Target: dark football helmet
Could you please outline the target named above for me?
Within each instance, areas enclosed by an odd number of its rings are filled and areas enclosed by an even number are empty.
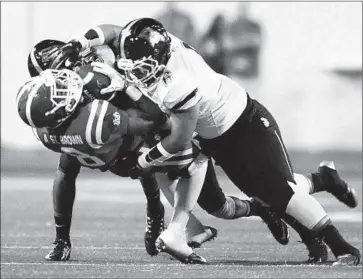
[[[37,76],[43,71],[49,68],[51,64],[54,60],[60,53],[60,48],[65,45],[65,42],[60,41],[56,40],[52,40],[46,39],[48,40],[43,40],[35,45],[28,55],[28,70],[31,77]]]
[[[117,66],[125,75],[128,82],[136,84],[140,86],[149,87],[157,83],[162,77],[171,54],[171,39],[162,24],[156,20],[151,18],[142,18],[130,22],[122,30],[119,37],[119,46]]]
[[[53,128],[58,126],[65,121],[68,117],[72,115],[81,99],[83,86],[83,81],[79,75],[68,69],[58,70],[51,70],[49,69],[41,72],[39,76],[34,77],[27,81],[20,89],[16,99],[19,115],[26,124],[33,127],[38,128],[46,127]]]

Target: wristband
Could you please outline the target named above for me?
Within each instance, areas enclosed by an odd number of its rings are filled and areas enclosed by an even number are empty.
[[[155,146],[149,151],[139,156],[137,161],[141,168],[147,168],[153,166],[157,166],[161,164],[166,160],[174,156],[174,154],[171,154],[165,150],[160,141],[156,146]]]

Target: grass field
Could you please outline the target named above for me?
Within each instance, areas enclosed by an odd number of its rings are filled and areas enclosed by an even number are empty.
[[[298,242],[297,234],[291,231],[290,243],[286,246],[282,246],[275,242],[265,225],[257,218],[249,218],[229,221],[217,219],[196,208],[195,212],[205,224],[219,228],[219,237],[214,241],[209,243],[197,251],[209,261],[209,265],[183,265],[164,254],[153,257],[148,256],[144,249],[143,238],[145,215],[145,204],[141,188],[137,182],[126,179],[114,179],[107,175],[95,173],[79,176],[71,235],[73,247],[71,261],[64,263],[45,262],[44,257],[51,247],[51,243],[54,239],[53,212],[51,199],[52,177],[31,178],[2,175],[1,184],[1,278],[8,278],[132,278],[148,278],[152,277],[165,278],[321,278],[362,278],[362,265],[354,267],[332,267],[328,264],[320,265],[304,265],[308,253],[303,244]],[[361,178],[350,177],[347,181],[356,188],[360,205],[354,209],[349,209],[337,201],[330,194],[320,193],[316,195],[346,239],[362,251],[362,212],[361,199],[362,195]],[[226,193],[244,197],[226,178],[221,177],[221,182]],[[166,220],[170,219],[170,207],[167,206]],[[329,261],[335,259],[330,252]]]

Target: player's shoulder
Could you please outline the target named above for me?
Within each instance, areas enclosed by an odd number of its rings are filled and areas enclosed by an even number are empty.
[[[166,66],[166,69],[162,79],[157,89],[162,97],[163,102],[167,109],[172,110],[175,106],[179,107],[183,107],[183,101],[190,102],[196,103],[195,101],[198,97],[197,93],[198,89],[198,82],[190,69],[191,58],[188,53],[192,48],[174,35],[170,34],[172,45],[172,51],[171,56]]]
[[[106,143],[112,138],[116,135],[122,136],[127,131],[128,119],[126,112],[116,107],[108,101],[104,100],[94,100],[88,104],[84,108],[88,114],[88,118],[86,128],[86,135],[87,143],[90,139],[91,144],[101,145]]]

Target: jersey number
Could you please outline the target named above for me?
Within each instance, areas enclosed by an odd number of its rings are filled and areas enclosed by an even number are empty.
[[[90,155],[79,151],[71,147],[61,147],[61,152],[68,154],[72,156],[75,156],[82,165],[89,167],[99,167],[105,165],[105,161],[104,163],[102,160],[95,156],[90,156]]]

